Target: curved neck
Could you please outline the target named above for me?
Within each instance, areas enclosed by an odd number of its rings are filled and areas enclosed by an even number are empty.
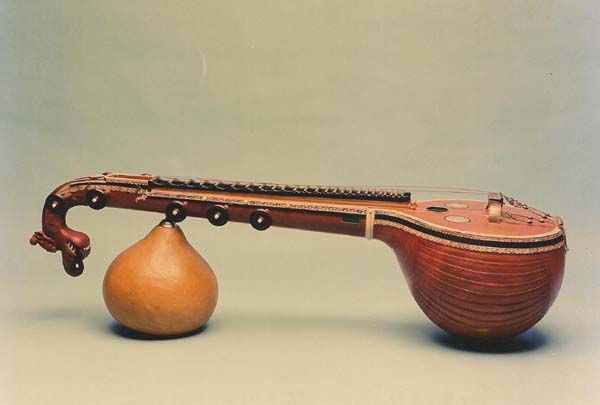
[[[83,260],[89,253],[89,238],[83,233],[70,229],[66,224],[65,218],[68,210],[74,206],[87,205],[94,209],[112,207],[162,213],[171,221],[178,222],[188,217],[205,217],[214,225],[221,226],[229,221],[250,223],[258,231],[274,226],[358,236],[373,237],[374,209],[395,209],[410,206],[410,194],[396,189],[288,185],[264,183],[246,183],[199,179],[185,179],[160,177],[147,174],[137,175],[106,173],[101,175],[75,179],[59,187],[47,198],[42,217],[42,231],[35,233],[31,240],[31,244],[37,244],[50,251],[61,251],[63,255],[63,265],[69,274],[78,275],[83,269]]]
[[[188,216],[213,219],[216,206],[222,220],[225,215],[229,221],[252,223],[252,215],[258,210],[269,216],[270,224],[276,226],[361,236],[365,234],[365,222],[369,208],[386,208],[390,209],[409,206],[410,193],[391,189],[288,185],[264,183],[245,183],[214,180],[170,178],[148,175],[106,174],[101,176],[77,179],[56,190],[55,194],[71,201],[73,205],[90,205],[95,193],[105,206],[165,213],[167,218],[178,221]]]

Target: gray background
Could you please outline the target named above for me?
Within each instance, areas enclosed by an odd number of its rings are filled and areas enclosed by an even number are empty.
[[[0,168],[2,172],[0,302],[0,404],[198,404],[477,403],[586,404],[599,402],[598,236],[600,93],[600,9],[595,1],[409,2],[404,1],[100,2],[0,2]],[[279,182],[385,185],[404,184],[482,188],[503,191],[565,218],[571,248],[563,288],[553,309],[532,331],[504,346],[466,346],[445,336],[425,318],[411,298],[392,252],[381,243],[355,238],[279,229],[258,234],[247,225],[232,224],[216,229],[203,220],[187,220],[182,226],[190,240],[212,265],[220,282],[220,301],[205,332],[179,340],[147,341],[121,336],[105,308],[100,291],[105,268],[118,253],[145,235],[161,215],[113,210],[73,209],[69,224],[90,234],[94,246],[83,276],[72,280],[62,270],[59,257],[28,246],[29,235],[40,228],[40,210],[47,192],[65,180],[108,170]]]

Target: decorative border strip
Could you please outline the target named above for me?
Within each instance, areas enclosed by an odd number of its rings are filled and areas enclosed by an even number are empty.
[[[103,184],[94,184],[90,183],[86,184],[68,185],[54,193],[64,198],[68,197],[72,193],[80,191],[85,191],[91,189],[95,189],[102,190],[119,192],[131,194],[137,194],[142,195],[145,193],[145,189],[141,187],[135,186],[119,185]]]
[[[264,201],[260,201],[248,199],[229,198],[223,197],[190,196],[189,194],[171,194],[156,192],[149,192],[145,195],[149,198],[162,198],[177,199],[192,200],[204,202],[211,202],[225,204],[251,206],[269,207],[273,208],[292,209],[312,211],[336,213],[348,213],[361,215],[365,215],[367,210],[347,207],[336,207],[321,205],[313,205],[305,204]]]
[[[435,228],[436,231],[444,234],[459,237],[464,237],[472,239],[487,241],[514,242],[533,242],[553,240],[562,233],[558,232],[553,232],[533,237],[513,237],[495,236],[479,234],[471,234],[452,230],[448,228],[433,225],[430,223],[422,221],[412,216],[392,211],[378,211],[377,217],[383,219],[388,219],[393,221],[397,218],[408,223],[416,224],[414,225],[417,226],[429,229]]]
[[[382,219],[377,219],[375,222],[376,225],[382,225],[394,227],[433,242],[452,247],[475,251],[491,253],[516,254],[532,254],[550,251],[558,249],[564,246],[564,238],[562,234],[557,242],[551,244],[535,247],[530,247],[525,243],[513,243],[514,247],[487,246],[461,242],[430,234],[413,228],[400,223]]]

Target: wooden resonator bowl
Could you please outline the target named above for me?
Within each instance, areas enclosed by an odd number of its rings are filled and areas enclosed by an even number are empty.
[[[109,311],[116,320],[127,327],[140,332],[155,335],[177,335],[191,332],[206,324],[212,314],[217,302],[218,290],[216,278],[208,263],[200,256],[188,242],[180,228],[172,222],[163,221],[144,238],[117,256],[110,265],[104,279],[103,288],[104,299]]]
[[[332,233],[380,240],[394,250],[415,301],[431,321],[446,331],[463,337],[489,339],[514,336],[532,327],[545,315],[557,296],[563,277],[567,247],[562,219],[533,208],[501,193],[484,193],[485,199],[445,199],[412,201],[411,193],[395,188],[367,188],[324,186],[307,186],[165,177],[143,174],[104,173],[96,176],[78,178],[59,186],[47,197],[42,214],[42,231],[34,233],[30,241],[51,252],[61,251],[65,271],[75,277],[83,272],[83,259],[91,252],[88,235],[67,227],[65,217],[68,209],[82,204],[96,210],[106,207],[122,208],[162,213],[172,223],[183,221],[187,217],[203,217],[216,226],[223,226],[229,221],[248,223],[259,232],[273,226]],[[177,226],[157,226],[146,238],[118,256],[108,270],[104,285],[104,295],[108,308],[115,318],[130,328],[149,333],[170,335],[188,332],[206,323],[214,308],[217,297],[217,285],[210,267],[191,247]]]

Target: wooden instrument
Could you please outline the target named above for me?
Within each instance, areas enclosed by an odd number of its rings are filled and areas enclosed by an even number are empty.
[[[393,249],[400,263],[411,291],[418,305],[435,324],[451,333],[466,337],[492,338],[513,336],[530,328],[544,316],[556,297],[562,281],[566,254],[566,239],[561,219],[530,207],[501,193],[490,193],[482,200],[460,199],[411,201],[411,193],[395,188],[367,188],[249,183],[110,173],[97,176],[78,178],[56,188],[46,199],[43,210],[42,230],[32,235],[31,242],[51,252],[61,251],[64,269],[73,277],[83,272],[83,259],[90,254],[90,239],[83,233],[69,228],[65,221],[66,212],[74,206],[85,205],[97,210],[112,207],[164,213],[167,220],[176,223],[188,217],[203,217],[217,227],[230,221],[247,222],[260,232],[274,226],[342,234],[381,240]]]

